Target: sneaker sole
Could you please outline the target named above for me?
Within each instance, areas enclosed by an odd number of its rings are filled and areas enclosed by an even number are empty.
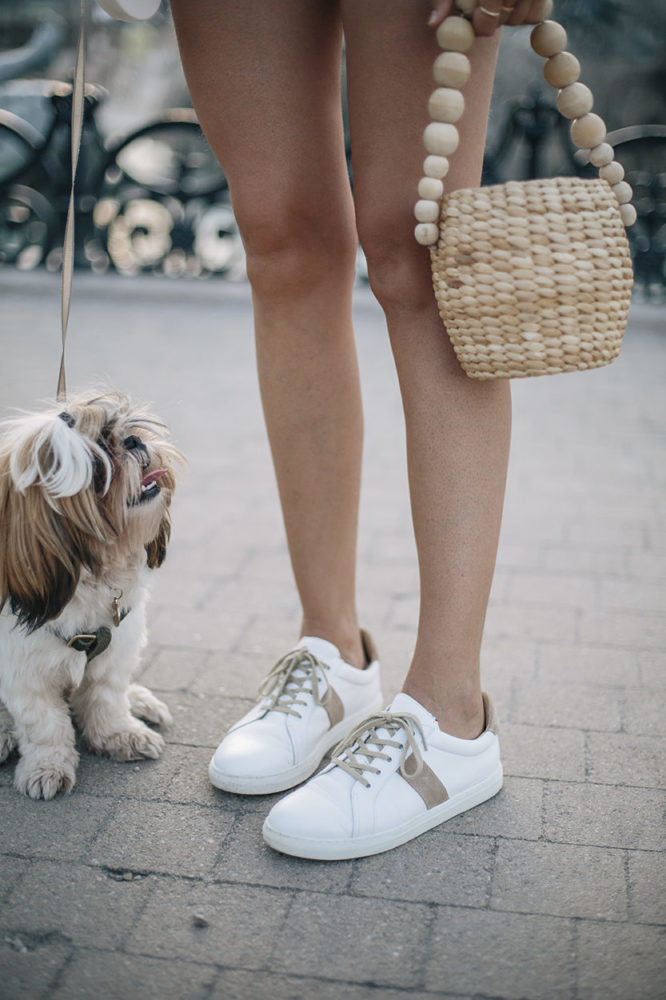
[[[399,846],[442,823],[488,800],[500,791],[503,781],[503,772],[501,763],[493,774],[466,791],[390,830],[364,837],[326,840],[290,836],[272,828],[267,818],[263,826],[263,836],[266,843],[282,853],[311,860],[346,860],[381,853]]]
[[[221,772],[214,766],[214,758],[210,761],[208,774],[211,782],[217,789],[238,794],[255,795],[277,793],[293,788],[313,775],[327,752],[331,749],[354,727],[374,712],[381,710],[383,702],[381,696],[375,703],[344,719],[325,734],[308,756],[300,764],[283,771],[267,776],[236,776]]]

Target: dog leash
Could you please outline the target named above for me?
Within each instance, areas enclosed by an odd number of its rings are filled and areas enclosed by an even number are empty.
[[[71,126],[71,185],[63,247],[61,287],[61,357],[57,388],[57,400],[64,403],[67,397],[66,386],[65,351],[71,299],[75,248],[75,183],[81,143],[85,94],[85,64],[87,0],[80,0],[80,26],[72,91]]]

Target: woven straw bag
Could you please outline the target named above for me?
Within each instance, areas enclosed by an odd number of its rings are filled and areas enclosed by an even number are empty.
[[[558,106],[564,116],[572,119],[571,134],[576,146],[588,151],[588,160],[600,168],[598,180],[568,177],[503,184],[443,193],[449,157],[459,145],[455,123],[463,113],[464,99],[460,89],[469,77],[470,64],[465,53],[474,41],[474,28],[463,16],[451,15],[438,27],[438,40],[443,51],[434,64],[437,86],[428,103],[432,121],[423,134],[427,155],[415,210],[417,242],[430,246],[434,289],[439,311],[457,356],[467,375],[476,379],[511,378],[582,370],[606,365],[617,358],[627,319],[634,276],[625,228],[636,220],[631,191],[607,141],[604,121],[591,111],[593,100],[590,90],[577,80],[580,68],[575,56],[565,51],[566,31],[554,20],[544,20],[531,31],[532,48],[547,60],[544,71],[547,80],[559,89]]]

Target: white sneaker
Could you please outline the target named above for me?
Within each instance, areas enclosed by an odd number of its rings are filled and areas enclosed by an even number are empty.
[[[350,859],[383,852],[399,845],[495,795],[502,786],[503,775],[494,712],[488,695],[483,695],[486,718],[485,731],[473,741],[457,738],[441,732],[435,718],[410,696],[400,692],[386,711],[366,719],[334,749],[331,764],[307,783],[275,804],[263,825],[263,837],[270,846],[286,854],[318,860]]]
[[[380,685],[379,664],[372,640],[366,632],[361,634],[368,664],[363,671],[342,660],[338,648],[326,640],[308,636],[301,639],[299,645],[279,660],[262,683],[259,690],[260,701],[226,734],[212,758],[209,767],[209,777],[214,786],[227,791],[243,794],[264,794],[292,788],[313,774],[324,756],[348,732],[370,713],[378,710],[383,703]]]

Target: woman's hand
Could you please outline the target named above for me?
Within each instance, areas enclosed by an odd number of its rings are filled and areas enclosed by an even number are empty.
[[[552,0],[483,0],[479,2],[472,0],[462,0],[459,4],[452,0],[432,0],[432,12],[428,22],[431,27],[436,27],[450,14],[462,9],[467,14],[473,11],[472,20],[477,35],[492,35],[497,28],[505,24],[512,26],[527,24],[536,24],[548,17],[552,10]]]

